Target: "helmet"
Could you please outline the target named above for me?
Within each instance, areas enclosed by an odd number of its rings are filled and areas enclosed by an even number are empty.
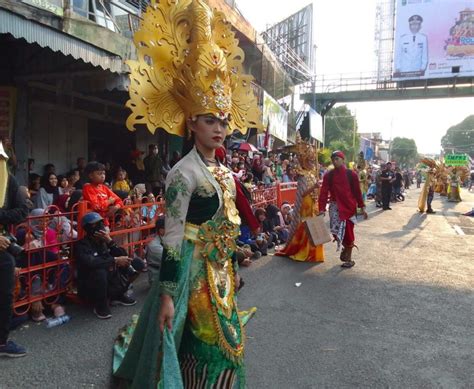
[[[82,219],[82,227],[84,227],[87,225],[96,223],[104,219],[97,213],[95,212],[89,212],[91,213],[87,213]]]

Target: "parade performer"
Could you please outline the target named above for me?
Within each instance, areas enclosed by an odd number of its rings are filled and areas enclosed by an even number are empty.
[[[296,261],[315,262],[324,262],[324,251],[322,245],[313,245],[306,229],[305,218],[316,216],[318,214],[317,203],[317,191],[319,187],[318,181],[319,173],[317,169],[317,152],[311,144],[302,140],[299,134],[297,134],[296,145],[290,149],[296,153],[298,162],[297,174],[298,178],[297,194],[295,206],[293,212],[293,218],[290,227],[288,242],[283,250],[279,251],[275,255],[288,257]]]
[[[465,166],[456,166],[452,168],[449,176],[448,197],[448,202],[460,202],[462,201],[460,193],[460,189],[461,185],[469,176],[469,169]]]
[[[435,212],[432,208],[431,204],[433,200],[436,186],[438,181],[437,179],[441,172],[442,168],[439,163],[434,160],[430,158],[423,158],[420,162],[428,167],[426,174],[426,179],[422,190],[419,197],[418,204],[418,208],[421,213],[425,212],[425,208],[427,214],[434,214]]]
[[[330,157],[335,169],[329,171],[324,175],[319,198],[319,212],[324,213],[329,200],[329,206],[330,228],[339,249],[342,243],[343,249],[339,258],[343,261],[342,267],[349,268],[356,264],[352,259],[352,251],[355,244],[354,226],[356,222],[356,210],[358,206],[361,209],[364,219],[368,218],[361,192],[358,175],[354,172],[346,168],[344,163],[345,157],[341,151],[334,151]]]
[[[202,0],[152,1],[135,36],[139,62],[130,62],[131,72],[130,100],[127,104],[133,111],[126,124],[131,129],[136,124],[144,124],[153,132],[160,127],[173,134],[184,136],[186,131],[194,142],[194,148],[174,166],[167,176],[165,193],[166,209],[163,261],[159,281],[154,283],[138,319],[121,332],[114,348],[114,374],[133,388],[232,388],[238,376],[240,387],[244,386],[243,356],[245,339],[242,319],[236,307],[234,271],[231,258],[236,247],[240,218],[234,202],[236,192],[233,174],[216,159],[215,150],[222,146],[225,137],[235,130],[245,131],[250,127],[260,127],[260,115],[251,86],[251,76],[241,74],[244,55],[225,16],[213,10]]]
[[[366,161],[365,161],[363,152],[361,151],[358,156],[357,167],[357,173],[359,178],[361,194],[364,202],[367,200],[368,182],[368,177],[366,169]],[[361,213],[362,211],[359,207],[358,209],[358,213]]]

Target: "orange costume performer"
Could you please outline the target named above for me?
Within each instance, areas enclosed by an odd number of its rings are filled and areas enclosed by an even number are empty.
[[[287,244],[284,249],[274,255],[288,257],[296,261],[309,262],[324,262],[324,251],[322,245],[314,246],[311,241],[306,228],[305,219],[316,216],[318,212],[317,190],[318,184],[318,172],[316,168],[317,154],[316,150],[308,142],[303,142],[298,133],[297,138],[297,142],[294,149],[297,155],[299,164],[298,173],[297,197],[292,216],[293,217],[290,229],[290,237]]]

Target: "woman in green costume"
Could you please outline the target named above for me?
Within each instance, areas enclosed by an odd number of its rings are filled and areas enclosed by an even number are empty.
[[[244,56],[224,15],[210,9],[204,0],[186,0],[173,2],[152,2],[135,37],[139,61],[129,63],[131,70],[130,100],[127,105],[133,111],[126,124],[132,129],[136,123],[145,124],[153,132],[158,126],[171,133],[183,136],[186,132],[194,141],[194,148],[168,173],[166,183],[166,210],[163,260],[159,283],[154,283],[139,317],[120,333],[114,348],[114,375],[133,388],[232,388],[237,380],[244,387],[243,355],[245,340],[243,322],[236,307],[234,270],[232,260],[241,219],[235,206],[235,183],[230,171],[215,159],[215,150],[222,146],[226,136],[238,129],[245,132],[249,127],[259,127],[259,114],[250,83],[251,77],[241,74]]]

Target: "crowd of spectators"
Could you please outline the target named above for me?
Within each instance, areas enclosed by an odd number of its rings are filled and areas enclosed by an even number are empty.
[[[164,218],[160,215],[155,201],[163,195],[165,178],[168,172],[180,159],[179,153],[174,153],[169,163],[167,157],[160,156],[156,145],[150,145],[148,154],[142,159],[142,153],[136,150],[131,153],[131,162],[122,166],[113,166],[109,163],[87,162],[85,158],[79,157],[75,166],[68,172],[59,175],[54,164],[48,163],[40,174],[34,172],[34,160],[28,161],[30,170],[28,187],[19,187],[29,218],[15,229],[15,237],[21,250],[15,258],[16,276],[15,299],[19,300],[28,294],[36,300],[30,305],[28,314],[31,320],[38,322],[45,320],[47,316],[60,317],[66,315],[65,298],[61,296],[52,304],[41,297],[56,289],[64,290],[73,277],[79,299],[90,304],[96,316],[102,320],[111,317],[111,307],[115,305],[134,305],[135,301],[130,286],[141,271],[147,271],[150,284],[156,279],[160,268],[163,249],[161,240],[164,234]],[[221,160],[233,173],[236,183],[249,206],[250,215],[243,219],[235,260],[242,266],[247,266],[279,245],[287,242],[291,220],[292,204],[284,203],[280,208],[272,201],[253,204],[251,193],[266,191],[279,183],[296,181],[292,154],[270,154],[266,157],[259,153],[251,154],[234,151],[225,153]],[[138,226],[153,223],[151,239],[145,251],[140,253],[125,249],[130,240],[139,241],[142,237],[140,232],[112,238],[109,232],[132,225]],[[87,204],[89,212],[83,218],[79,227],[74,212],[77,203],[84,200]],[[71,269],[67,260],[71,257],[72,248],[74,252],[75,266]],[[50,270],[28,270],[37,265],[45,265]],[[81,226],[85,236],[78,241],[78,231]]]

